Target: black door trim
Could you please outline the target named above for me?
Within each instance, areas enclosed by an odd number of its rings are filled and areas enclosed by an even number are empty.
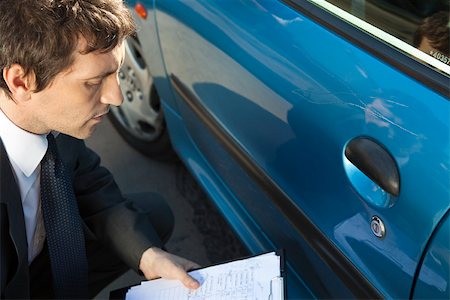
[[[449,100],[450,94],[450,79],[446,76],[403,53],[384,42],[373,37],[341,19],[337,17],[320,7],[306,0],[279,0],[288,6],[306,16],[321,25],[333,31],[340,36],[371,54],[381,59],[400,71],[420,82],[424,84],[445,97]]]
[[[279,187],[271,178],[267,176],[264,172],[242,148],[221,126],[181,81],[176,76],[172,74],[170,78],[173,88],[180,97],[223,145],[226,149],[261,188],[265,191],[275,204],[307,242],[310,246],[321,258],[342,280],[357,298],[379,299],[383,298],[379,291],[372,285],[334,244],[330,242],[304,213],[293,202]]]

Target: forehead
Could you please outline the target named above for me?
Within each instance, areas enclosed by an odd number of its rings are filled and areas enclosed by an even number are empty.
[[[428,39],[429,38],[423,37],[419,46],[418,49],[424,52],[429,54],[430,51],[435,50],[431,45]]]
[[[87,42],[81,38],[73,55],[73,62],[64,75],[69,76],[73,76],[83,78],[88,78],[97,76],[103,73],[117,71],[123,62],[125,52],[123,43],[120,44],[112,50],[108,52],[102,52],[96,51],[88,53],[82,53],[87,46]]]

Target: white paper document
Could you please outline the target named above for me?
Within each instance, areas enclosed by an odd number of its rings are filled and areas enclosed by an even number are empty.
[[[144,281],[140,285],[130,288],[126,295],[126,300],[140,300],[144,299],[161,300],[226,300],[230,299],[237,300],[279,300],[284,299],[283,290],[283,280],[280,269],[280,257],[274,252],[210,267],[193,271],[188,273],[193,277],[199,281],[201,285],[197,290],[191,290],[183,286],[181,282],[175,280],[159,279],[148,281]]]

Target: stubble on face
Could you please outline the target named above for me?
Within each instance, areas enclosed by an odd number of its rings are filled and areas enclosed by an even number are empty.
[[[109,111],[110,103],[104,100],[110,89],[114,87],[114,77],[117,77],[117,72],[123,58],[120,51],[116,49],[107,53],[92,52],[87,54],[82,54],[87,44],[86,41],[80,41],[78,48],[74,56],[74,61],[71,67],[67,70],[57,75],[49,87],[35,95],[36,103],[40,103],[40,112],[39,116],[49,130],[54,130],[80,139],[84,139],[90,136],[95,130],[95,128]]]

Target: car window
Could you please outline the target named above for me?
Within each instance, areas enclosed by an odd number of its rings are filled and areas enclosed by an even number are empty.
[[[449,32],[449,0],[443,0],[326,0],[308,0],[348,23],[362,30],[385,43],[390,45],[424,64],[449,77],[450,73]]]

